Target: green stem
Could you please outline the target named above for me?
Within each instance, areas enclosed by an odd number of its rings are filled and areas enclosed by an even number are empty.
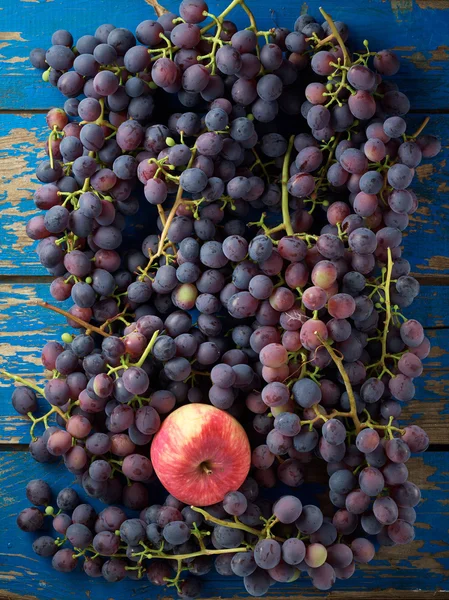
[[[331,17],[325,12],[323,8],[320,7],[319,9],[322,15],[328,24],[331,31],[341,48],[343,54],[344,60],[344,66],[347,66],[351,62],[349,54],[347,49]]]
[[[206,511],[202,509],[197,507],[191,506],[191,509],[203,515],[205,519],[219,525],[230,528],[239,529],[245,531],[254,535],[258,536],[259,538],[264,537],[263,533],[259,530],[248,526],[240,522],[238,524],[222,520],[212,516]],[[281,541],[285,541],[283,538],[276,537],[272,538]]]
[[[329,343],[322,338],[317,334],[320,340],[330,355],[336,366],[343,380],[348,395],[350,406],[350,411],[348,415],[354,422],[357,433],[361,430],[362,426],[357,413],[357,407],[355,398],[351,383],[343,365],[342,359],[338,355]]]
[[[153,334],[144,352],[137,363],[133,364],[131,364],[131,366],[142,367],[143,364],[146,359],[150,353],[156,341],[159,334],[159,330],[158,330],[153,333]]]
[[[0,374],[7,378],[11,379],[28,387],[32,389],[41,395],[45,398],[45,394],[44,390],[29,380],[25,379],[20,376],[12,374],[7,371],[3,369],[0,369]]]
[[[283,222],[287,235],[293,235],[294,231],[292,227],[289,210],[289,196],[287,187],[287,183],[289,179],[289,163],[295,137],[294,135],[290,137],[286,153],[284,157],[282,172],[282,214]]]

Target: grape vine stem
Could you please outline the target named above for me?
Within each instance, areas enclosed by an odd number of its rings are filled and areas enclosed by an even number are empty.
[[[20,376],[12,374],[5,370],[0,369],[0,375],[13,380],[24,385],[25,386],[31,388],[45,398],[45,390],[35,384],[31,381]],[[34,419],[34,417],[29,417],[36,422],[48,417],[53,413],[57,413],[62,418],[66,421],[68,420],[66,414],[57,406],[51,404],[51,409],[49,413],[38,419]],[[29,412],[28,415],[32,415]]]
[[[415,138],[418,137],[425,128],[430,120],[430,116],[429,118],[427,115],[417,130],[412,134],[411,138]]]
[[[282,177],[281,181],[282,185],[282,212],[283,224],[285,228],[287,235],[294,235],[294,231],[291,222],[289,210],[289,197],[287,185],[289,178],[289,168],[290,158],[294,142],[295,136],[291,136],[288,145],[286,153],[284,157],[283,165],[282,170]]]
[[[152,254],[147,265],[140,276],[139,278],[142,282],[147,275],[148,271],[155,259],[160,257],[163,252],[166,237],[170,226],[175,216],[177,210],[184,200],[182,198],[184,190],[179,183],[175,201],[163,226],[157,252]],[[196,148],[195,145],[192,149],[191,157],[186,169],[190,168],[194,160],[196,153]]]
[[[343,54],[344,60],[344,65],[347,66],[351,62],[349,54],[344,42],[339,33],[330,15],[328,15],[322,7],[319,7],[320,12],[328,24],[331,31],[341,48]]]
[[[385,314],[384,327],[381,341],[382,353],[381,365],[385,370],[385,357],[387,354],[387,342],[389,329],[389,325],[391,320],[391,311],[390,288],[392,273],[393,264],[391,250],[388,246],[387,251],[387,262],[385,283],[384,287],[385,301]],[[380,374],[379,378],[384,374],[384,369]]]
[[[97,327],[94,326],[64,310],[60,308],[54,306],[47,302],[43,301],[37,300],[36,305],[46,308],[64,316],[68,319],[70,319],[80,325],[86,329],[86,333],[92,331],[97,333],[105,337],[110,337],[110,334]]]
[[[358,416],[356,402],[352,386],[347,373],[344,368],[342,359],[338,355],[329,343],[325,341],[317,332],[317,336],[330,355],[338,370],[341,376],[347,392],[350,406],[350,410],[348,415],[353,420],[357,434],[363,428]]]
[[[260,537],[264,537],[263,532],[251,527],[244,524],[239,521],[238,523],[233,523],[229,521],[225,521],[212,516],[204,510],[195,506],[191,506],[192,510],[201,514],[205,517],[205,519],[219,525],[226,526],[224,527],[239,529]],[[272,538],[278,541],[283,542],[286,539],[274,536]]]

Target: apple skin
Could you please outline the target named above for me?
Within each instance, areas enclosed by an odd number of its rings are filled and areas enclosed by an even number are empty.
[[[167,416],[153,440],[151,447],[151,460],[156,474],[167,491],[185,504],[197,506],[206,506],[222,501],[226,493],[238,489],[247,477],[250,468],[251,454],[250,445],[245,431],[238,421],[226,412],[206,404],[195,403],[182,406]]]

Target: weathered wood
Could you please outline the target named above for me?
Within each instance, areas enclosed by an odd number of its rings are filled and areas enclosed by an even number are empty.
[[[0,474],[2,478],[2,512],[4,516],[0,523],[0,599],[9,597],[15,600],[14,593],[30,600],[36,596],[40,600],[61,599],[62,593],[67,600],[83,597],[86,593],[91,600],[109,598],[120,599],[131,596],[139,600],[150,598],[168,599],[176,597],[170,588],[154,588],[145,580],[141,582],[123,581],[112,586],[100,580],[89,580],[79,569],[67,575],[51,571],[49,559],[41,559],[32,553],[31,541],[37,536],[21,532],[16,528],[15,519],[18,512],[28,505],[24,491],[25,483],[31,478],[44,477],[56,492],[64,486],[73,484],[73,478],[59,465],[38,465],[25,452],[3,452],[0,456]],[[407,546],[382,549],[371,564],[357,569],[355,575],[348,581],[338,581],[331,596],[335,598],[348,598],[348,593],[370,592],[374,598],[404,598],[403,591],[426,592],[449,591],[449,553],[447,549],[449,521],[449,514],[446,508],[448,488],[447,466],[444,453],[431,452],[409,461],[410,479],[422,488],[423,500],[417,511],[416,541]],[[222,578],[212,571],[205,579],[203,597],[211,599],[247,597],[241,580],[234,578]],[[271,589],[268,598],[280,600],[297,598],[303,595],[314,598],[323,597],[312,588],[308,577],[302,576],[297,582],[286,585],[278,584]],[[325,485],[316,483],[311,487],[306,484],[295,492],[305,501],[312,502],[328,494]],[[99,510],[102,504],[88,499]]]
[[[414,422],[427,429],[433,444],[449,444],[449,436],[449,347],[447,331],[449,324],[449,287],[424,286],[420,296],[410,308],[405,311],[407,315],[417,318],[426,328],[433,345],[430,357],[424,362],[425,372],[416,382],[416,399],[404,406],[402,418],[404,423]],[[39,383],[43,383],[43,369],[40,359],[41,348],[47,341],[60,339],[63,332],[67,329],[64,318],[35,304],[36,299],[51,301],[47,283],[38,284],[1,283],[0,288],[0,367]],[[11,382],[0,379],[0,443],[13,444],[29,442],[29,423],[26,417],[15,415],[10,405],[12,386]],[[70,307],[70,300],[61,306]]]
[[[32,197],[39,184],[34,174],[35,168],[44,155],[44,142],[49,131],[45,123],[45,115],[25,113],[20,115],[0,114],[0,218],[2,226],[2,237],[0,241],[0,275],[46,275],[46,271],[40,264],[34,249],[36,244],[26,237],[25,223],[34,215],[39,213],[34,204]],[[441,224],[449,221],[449,187],[447,183],[447,161],[449,157],[449,150],[445,147],[440,155],[432,161],[426,161],[417,168],[417,177],[413,187],[419,196],[419,209],[412,217],[404,239],[404,255],[411,262],[414,273],[428,277],[436,275],[449,275],[449,259],[446,255],[448,239],[447,229]],[[145,201],[140,188],[141,210],[138,216],[129,218],[125,238],[135,246],[149,233],[155,230],[156,209]],[[426,131],[440,136],[443,141],[449,138],[449,115],[433,115]],[[412,114],[409,119],[411,133],[422,122],[422,116]]]
[[[0,34],[0,290],[0,368],[6,368],[39,381],[43,370],[38,356],[45,340],[58,339],[65,328],[63,318],[26,303],[36,298],[48,300],[48,279],[33,280],[32,276],[46,276],[24,232],[26,220],[36,212],[31,195],[38,185],[34,173],[37,162],[44,156],[43,145],[47,132],[43,114],[12,114],[23,109],[34,111],[62,105],[63,99],[57,90],[44,83],[26,59],[33,46],[48,47],[51,33],[62,27],[72,30],[74,37],[93,32],[104,20],[133,29],[140,20],[153,17],[154,0],[127,0],[126,6],[119,0],[72,1],[66,0],[8,0],[0,10],[1,28],[11,30]],[[27,505],[23,491],[28,479],[44,476],[57,490],[75,481],[61,466],[35,464],[20,444],[28,441],[28,423],[21,416],[13,416],[10,404],[11,384],[0,379],[0,445],[0,481],[2,485],[0,508],[0,600],[54,600],[88,597],[92,600],[136,598],[171,600],[177,596],[172,588],[154,588],[147,582],[124,581],[111,587],[102,580],[89,580],[79,571],[66,576],[51,570],[49,561],[36,557],[31,550],[32,535],[21,533],[14,524],[17,513]],[[403,251],[423,285],[419,299],[404,313],[422,321],[433,344],[432,353],[425,363],[425,374],[417,382],[416,399],[403,408],[403,421],[418,423],[429,431],[433,444],[449,443],[449,356],[448,329],[449,279],[448,238],[445,225],[449,222],[448,151],[446,147],[438,159],[419,167],[415,189],[420,199],[419,211],[413,216]],[[337,583],[335,590],[325,596],[333,599],[424,600],[449,593],[449,535],[447,452],[431,452],[409,461],[411,477],[423,490],[423,501],[418,510],[417,539],[409,546],[384,549],[370,566],[358,569],[352,580]],[[352,0],[327,0],[325,7],[335,18],[348,22],[354,46],[361,46],[363,38],[369,38],[371,48],[395,47],[404,61],[395,80],[411,99],[413,111],[447,112],[449,0],[369,0],[359,11]],[[265,1],[253,6],[261,30],[277,25],[291,25],[299,12],[308,10],[307,3],[271,4]],[[241,580],[222,578],[213,573],[206,577],[202,598],[247,598]],[[313,589],[308,578],[302,577],[295,583],[271,588],[267,596],[273,600],[321,598],[325,595]],[[146,216],[128,228],[128,235],[135,240],[154,229],[154,216],[145,202]],[[448,140],[449,116],[434,114],[427,131]],[[322,500],[327,496],[327,486],[311,472],[312,488]],[[298,491],[303,501],[314,501],[306,485]],[[211,12],[219,12],[228,4],[223,0],[210,4]],[[423,116],[413,115],[410,130],[414,129]],[[173,0],[162,1],[171,11],[179,4]],[[238,9],[236,22],[244,24],[243,14]],[[309,8],[318,17],[316,4]]]
[[[444,0],[437,0],[427,4],[422,0],[393,0],[386,2],[375,0],[363,3],[363,11],[354,10],[354,0],[327,0],[325,7],[335,19],[345,21],[351,29],[351,43],[354,49],[362,48],[363,39],[368,38],[372,49],[395,48],[403,61],[397,80],[402,90],[410,96],[414,108],[448,109],[445,89],[448,72],[448,52],[446,31],[449,26],[449,11],[439,10],[440,4],[446,9]],[[69,29],[74,35],[75,42],[81,35],[94,33],[96,27],[109,18],[120,26],[134,29],[141,20],[154,17],[154,9],[142,0],[128,0],[125,12],[121,0],[96,0],[94,11],[90,0],[79,0],[75,4],[65,0],[58,0],[51,2],[9,0],[1,17],[10,31],[0,34],[1,51],[0,62],[2,69],[0,80],[0,108],[7,109],[49,108],[60,103],[59,94],[49,85],[43,86],[40,74],[32,68],[28,60],[29,51],[35,47],[49,48],[52,32],[62,27]],[[289,1],[281,5],[274,5],[265,1],[257,4],[248,3],[255,12],[259,29],[266,30],[276,25],[292,27],[300,12],[310,10],[315,17],[319,18],[318,7]],[[230,18],[245,27],[250,24],[242,11],[237,9]],[[210,9],[218,14],[227,6],[227,2],[221,0],[210,5]],[[179,3],[174,0],[167,0],[161,4],[175,12]]]

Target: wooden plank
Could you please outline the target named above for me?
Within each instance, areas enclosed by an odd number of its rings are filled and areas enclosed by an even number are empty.
[[[431,355],[425,362],[425,374],[416,380],[416,399],[404,406],[403,423],[413,422],[425,428],[429,433],[432,443],[449,444],[449,340],[446,327],[449,327],[449,287],[424,286],[422,293],[412,306],[405,313],[422,321],[433,344]],[[47,283],[38,284],[2,283],[0,287],[0,367],[42,384],[43,378],[43,369],[40,359],[41,348],[48,340],[59,340],[66,328],[63,317],[33,304],[36,298],[51,301]],[[0,379],[0,443],[13,444],[29,442],[29,421],[24,417],[15,415],[10,405],[10,399],[12,387],[9,382]],[[70,305],[70,300],[63,304],[66,308]]]
[[[0,114],[0,221],[2,225],[2,237],[0,241],[0,275],[46,275],[46,271],[40,264],[34,249],[36,244],[26,237],[25,226],[30,217],[39,213],[31,199],[39,184],[34,174],[35,168],[44,155],[43,144],[48,132],[43,114],[16,114]],[[449,275],[449,260],[447,253],[449,238],[448,229],[441,224],[449,221],[449,186],[447,186],[449,150],[447,146],[437,158],[418,167],[414,187],[420,202],[418,210],[411,218],[410,226],[404,239],[404,255],[410,261],[414,272],[424,276]],[[128,219],[125,239],[134,245],[140,243],[146,235],[155,230],[156,209],[145,201],[140,190],[141,208],[139,215]],[[449,115],[433,115],[427,130],[445,140],[449,139]],[[422,119],[421,115],[410,115],[410,132],[414,131]]]
[[[137,600],[175,598],[172,589],[151,587],[147,581],[137,582],[123,581],[112,586],[100,580],[89,580],[79,569],[66,576],[51,570],[48,559],[41,559],[32,553],[31,544],[34,535],[20,532],[15,526],[16,514],[27,505],[24,492],[25,483],[31,478],[44,477],[56,492],[63,487],[74,483],[74,478],[60,465],[41,465],[34,462],[26,452],[3,452],[0,456],[0,472],[3,482],[2,518],[0,522],[0,598],[14,598],[13,594],[43,600],[61,598],[61,590],[64,585],[64,597],[69,600],[83,597],[85,593],[91,600],[133,598]],[[409,460],[410,478],[422,489],[423,500],[418,509],[416,540],[410,545],[382,549],[370,565],[359,568],[350,580],[337,582],[330,598],[351,598],[360,592],[370,593],[377,598],[405,598],[400,592],[420,592],[449,591],[449,553],[447,549],[449,522],[449,513],[447,507],[448,481],[446,453],[429,452],[423,456]],[[215,572],[206,575],[202,598],[246,598],[241,579],[219,577]],[[266,596],[272,600],[291,599],[302,597],[323,598],[311,585],[308,577],[302,576],[297,582],[286,585],[276,584]],[[327,495],[327,487],[323,482],[304,486],[296,492],[304,500],[313,501]],[[99,510],[100,504],[87,498]]]
[[[354,49],[361,49],[364,38],[368,38],[372,49],[394,48],[404,60],[397,81],[401,88],[410,98],[415,109],[447,109],[447,100],[445,90],[448,72],[448,53],[446,32],[449,25],[449,10],[438,10],[440,4],[447,8],[442,0],[432,2],[405,0],[374,0],[364,3],[363,11],[354,11],[354,0],[327,1],[326,8],[336,20],[342,20],[349,25],[351,32],[351,44]],[[94,33],[97,26],[107,18],[119,26],[134,29],[141,20],[154,17],[153,9],[141,0],[128,0],[126,11],[122,11],[122,0],[96,0],[94,11],[90,0],[79,0],[75,3],[65,0],[55,0],[51,3],[26,0],[9,0],[3,13],[3,20],[10,31],[3,33],[0,61],[2,68],[0,79],[0,108],[7,109],[47,108],[60,103],[58,93],[49,85],[43,87],[39,72],[32,68],[27,59],[30,50],[35,47],[49,47],[51,34],[62,26],[73,32],[75,41],[81,35]],[[290,0],[277,8],[266,0],[257,4],[256,17],[259,29],[266,30],[276,25],[292,27],[300,11],[308,11],[307,3],[300,4]],[[250,25],[242,11],[235,10],[230,17],[243,27]],[[221,0],[210,5],[211,11],[219,13],[229,4]],[[168,10],[176,11],[179,1],[167,0],[163,3]],[[315,17],[319,17],[317,6],[312,6],[311,11]],[[61,24],[61,13],[65,17]],[[436,19],[439,26],[435,27]]]

